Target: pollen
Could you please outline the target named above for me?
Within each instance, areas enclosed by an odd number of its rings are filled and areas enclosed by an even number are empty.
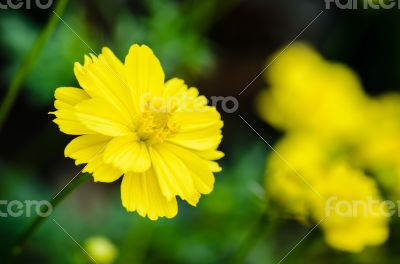
[[[171,104],[167,105],[163,102],[167,101],[161,98],[154,98],[149,100],[144,106],[139,122],[138,129],[136,133],[140,139],[142,141],[148,144],[151,144],[163,142],[164,140],[177,134],[179,131],[180,126],[174,119],[174,114],[177,108],[175,104]]]

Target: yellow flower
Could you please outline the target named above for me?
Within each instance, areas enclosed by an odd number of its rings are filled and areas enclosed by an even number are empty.
[[[364,127],[365,106],[368,102],[367,98],[362,89],[361,83],[353,71],[344,65],[327,61],[323,58],[311,47],[302,43],[295,43],[289,48],[268,68],[265,77],[270,86],[268,90],[263,90],[257,98],[257,108],[261,117],[279,129],[288,130],[305,130],[319,137],[357,139],[360,132],[360,127]]]
[[[317,140],[305,134],[290,133],[274,147],[277,151],[290,165],[289,167],[277,154],[272,154],[268,159],[266,173],[266,184],[269,195],[288,213],[303,221],[310,220],[315,223],[322,221],[320,226],[324,233],[325,239],[330,246],[340,250],[352,252],[360,252],[367,246],[379,245],[385,242],[389,234],[387,211],[382,211],[380,206],[382,202],[376,182],[364,174],[362,170],[351,167],[346,156],[342,155],[336,145]],[[352,214],[348,214],[347,210],[351,210]],[[366,207],[370,211],[363,211]],[[374,203],[370,200],[378,201]],[[357,203],[362,205],[357,207]]]
[[[261,92],[257,102],[258,111],[263,119],[285,132],[283,139],[274,147],[278,153],[272,153],[268,159],[266,170],[266,187],[269,194],[284,210],[304,221],[318,222],[322,220],[320,227],[324,233],[325,239],[330,246],[337,249],[352,252],[360,252],[367,246],[375,246],[384,243],[388,236],[388,213],[381,198],[378,183],[382,183],[391,191],[399,194],[400,170],[400,123],[398,119],[400,112],[400,95],[387,95],[377,99],[371,98],[364,93],[360,82],[355,73],[344,65],[327,61],[307,44],[295,43],[282,54],[266,73],[266,79],[271,87]],[[367,206],[372,212],[365,213],[359,208],[352,207],[353,216],[343,215],[339,210],[326,211],[330,208],[337,209],[344,204],[353,206],[358,203]]]
[[[116,246],[108,239],[106,237],[100,236],[93,236],[95,237],[91,237],[85,241],[85,248],[88,253],[89,256],[93,258],[97,262],[95,263],[104,264],[109,264],[113,263],[116,259],[118,255],[118,250]]]
[[[400,195],[400,110],[400,94],[396,93],[389,93],[373,99],[368,108],[368,117],[370,125],[360,136],[362,143],[357,149],[357,161],[364,167],[375,174],[385,188],[389,192],[393,199],[398,199]]]
[[[315,200],[317,203],[313,211],[314,219],[325,219],[321,223],[321,227],[324,232],[325,238],[328,244],[334,248],[355,253],[361,252],[367,246],[379,246],[387,240],[389,233],[389,229],[388,225],[389,219],[388,211],[379,194],[379,189],[375,181],[367,176],[362,170],[353,168],[346,162],[340,161],[332,164],[330,168],[326,170],[325,177],[320,180],[315,186],[323,196],[324,199]]]
[[[306,135],[296,134],[292,134],[285,137],[273,147],[275,148],[290,165],[289,167],[278,155],[269,155],[267,161],[266,174],[266,181],[267,193],[277,202],[284,206],[283,208],[290,213],[295,215],[301,219],[309,215],[312,205],[316,199],[319,199],[318,195],[308,185],[313,186],[318,179],[323,174],[324,166],[327,162],[327,158],[318,146],[319,144],[314,142],[313,138]]]
[[[196,88],[188,88],[182,80],[175,78],[164,82],[164,73],[159,61],[148,46],[132,45],[123,64],[108,48],[104,48],[99,56],[85,56],[84,66],[76,62],[74,69],[76,77],[82,89],[67,87],[58,88],[55,92],[55,121],[63,133],[78,136],[69,143],[65,150],[65,156],[75,159],[76,164],[87,164],[82,171],[92,173],[95,181],[104,182],[113,182],[123,176],[121,187],[122,204],[129,211],[136,211],[142,216],[155,220],[161,217],[171,218],[177,214],[177,196],[194,206],[198,203],[200,196],[211,192],[214,184],[214,173],[221,170],[216,160],[222,157],[223,153],[217,150],[222,138],[221,131],[223,123],[215,108],[207,105],[207,99],[199,94]]]

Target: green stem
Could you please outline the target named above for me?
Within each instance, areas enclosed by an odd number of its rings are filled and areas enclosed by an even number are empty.
[[[37,58],[40,54],[43,48],[59,21],[59,18],[53,14],[50,18],[46,26],[37,38],[29,52],[27,53],[22,62],[13,79],[6,92],[6,94],[0,105],[0,133],[2,129],[8,115],[18,95],[22,85],[25,80],[27,76],[30,72]],[[54,12],[61,16],[65,9],[68,0],[59,0],[53,13]]]
[[[14,258],[19,255],[22,251],[27,241],[32,235],[42,222],[46,220],[48,217],[35,216],[37,217],[35,219],[26,230],[19,238],[11,249],[10,259]],[[81,173],[73,179],[65,188],[50,201],[51,207],[53,211],[61,201],[82,184],[86,182],[92,178],[89,173]]]

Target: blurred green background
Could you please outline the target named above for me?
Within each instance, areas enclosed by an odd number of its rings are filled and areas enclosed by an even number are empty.
[[[257,116],[254,109],[254,100],[260,90],[266,87],[265,79],[257,78],[242,95],[238,95],[265,66],[266,60],[272,53],[292,41],[321,10],[325,12],[298,38],[310,43],[329,59],[345,63],[357,72],[367,93],[373,95],[400,90],[400,10],[325,10],[325,4],[318,0],[225,0],[182,1],[174,0],[113,1],[99,0],[76,1],[70,0],[62,17],[83,40],[97,52],[103,46],[108,46],[122,59],[132,43],[145,43],[151,47],[159,58],[168,78],[176,76],[183,78],[207,96],[236,96],[240,105],[239,111],[231,114],[221,112],[224,121],[222,150],[227,155],[221,162],[224,171],[217,174],[215,189],[211,194],[203,197],[196,209],[180,203],[178,216],[173,219],[153,222],[134,213],[127,213],[121,204],[119,184],[87,183],[66,199],[55,211],[53,217],[81,244],[90,251],[90,242],[105,247],[99,250],[114,254],[113,263],[278,263],[307,233],[312,225],[303,224],[290,217],[279,215],[279,210],[269,201],[264,189],[265,160],[270,153],[270,148],[237,116],[242,114],[269,143],[274,143],[282,135]],[[48,40],[29,74],[0,134],[0,200],[46,200],[55,195],[80,169],[63,156],[64,147],[71,138],[59,132],[48,112],[53,110],[53,96],[55,88],[62,86],[77,86],[73,71],[73,62],[83,62],[83,55],[92,51],[61,21]],[[0,94],[2,99],[22,60],[53,13],[51,8],[47,10],[34,9],[0,10]],[[345,253],[330,248],[324,241],[321,231],[315,230],[284,259],[281,263],[399,263],[400,225],[396,219],[391,224],[391,235],[383,246],[369,248],[358,254]],[[15,263],[92,263],[73,240],[49,219],[37,231]],[[12,244],[33,219],[26,217],[13,218],[0,218],[0,263]],[[93,242],[91,238],[100,236],[108,239]]]

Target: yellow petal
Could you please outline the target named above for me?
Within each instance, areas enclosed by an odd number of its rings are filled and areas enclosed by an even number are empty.
[[[142,96],[147,96],[150,94],[154,96],[161,96],[164,83],[164,74],[163,70],[159,61],[150,48],[145,45],[140,46],[135,44],[136,45],[132,45],[127,56],[125,60],[126,74],[128,81],[132,88],[132,96],[140,103]]]
[[[176,198],[167,199],[162,193],[157,178],[152,169],[151,169],[144,173],[127,173],[123,178],[121,186],[121,197],[123,205],[129,212],[137,211],[142,217],[146,217],[146,215],[152,220],[156,220],[160,217],[164,217],[171,218],[176,216],[178,210]]]
[[[51,113],[58,117],[53,121],[59,126],[59,130],[67,134],[75,135],[90,134],[94,132],[84,126],[76,117],[73,109],[75,105],[85,100],[89,99],[89,97],[85,91],[81,89],[77,88],[69,87],[62,87],[56,89],[55,94],[56,99],[54,105],[57,111]]]
[[[218,160],[224,157],[226,155],[222,152],[217,150],[210,149],[212,150],[200,151],[196,151],[196,154],[203,158],[207,159],[208,160]]]
[[[177,156],[186,166],[190,170],[191,174],[186,177],[192,177],[196,188],[200,193],[205,194],[209,194],[213,189],[214,184],[215,180],[214,176],[211,170],[215,166],[215,162],[210,161],[203,159],[198,156],[193,152],[181,147],[172,144],[164,143],[165,147]]]
[[[184,112],[184,111],[175,113],[174,117],[174,121],[180,124],[179,133],[167,140],[181,146],[195,150],[202,151],[206,151],[210,149],[216,149],[219,145],[222,139],[221,130],[223,123],[218,112],[213,107],[208,107],[199,112]]]
[[[130,91],[131,89],[126,78],[125,71],[123,65],[110,49],[104,47],[102,55],[101,53],[98,58],[93,55],[90,57],[86,56],[84,67],[78,63],[76,63],[74,68],[75,74],[82,88],[93,98],[101,98],[113,106],[115,110],[119,112],[119,115],[124,116],[126,119],[134,117],[134,110],[132,107],[132,99]]]
[[[169,80],[164,84],[163,95],[166,96],[178,96],[184,93],[187,89],[187,85],[185,85],[184,81],[178,78],[174,78]]]
[[[67,145],[64,152],[66,157],[69,157],[75,160],[76,165],[87,163],[91,160],[97,155],[104,151],[107,144],[111,139],[111,137],[100,135],[84,135],[75,138]]]
[[[88,163],[82,171],[92,173],[95,181],[106,182],[112,182],[118,179],[122,175],[122,171],[110,165],[104,163],[102,158],[104,150],[107,144],[112,138],[101,135],[83,135],[72,140],[67,146],[65,150],[65,156],[75,159],[75,163],[78,164]]]
[[[194,206],[196,205],[200,197],[199,193],[196,189],[191,173],[181,160],[162,144],[154,144],[149,149],[152,163],[163,193],[169,200],[178,195],[190,204]]]
[[[64,103],[67,105],[75,105],[80,102],[86,99],[90,99],[88,95],[83,89],[71,87],[59,87],[61,88],[57,88],[55,92],[55,96],[56,100],[59,100],[59,103]],[[58,110],[57,106],[56,107]]]
[[[130,133],[132,127],[131,126],[130,120],[126,120],[123,116],[120,116],[118,111],[106,101],[102,99],[96,98],[98,99],[92,99],[86,100],[80,103],[75,106],[75,113],[79,121],[80,121],[89,129],[101,134],[111,136],[121,136]]]
[[[147,147],[145,143],[138,141],[137,135],[132,134],[124,136],[115,138],[110,141],[106,148],[104,155],[104,161],[107,163],[112,164],[116,167],[120,168],[123,172],[144,172],[150,168],[151,162]]]
[[[184,133],[194,132],[199,130],[218,129],[222,128],[223,124],[220,114],[213,108],[209,107],[203,111],[195,112],[197,111],[191,112],[183,112],[185,111],[175,113],[174,119],[177,123],[181,124],[180,131]]]
[[[107,164],[103,161],[103,153],[99,153],[99,154],[95,156],[92,160],[90,160],[83,170],[83,172],[88,172],[93,174],[94,181],[97,182],[104,182],[108,183],[113,182],[119,179],[123,174],[123,172],[119,169],[114,167],[114,166]]]
[[[106,63],[114,69],[115,69],[117,74],[122,76],[116,76],[116,78],[124,77],[125,79],[125,72],[123,63],[121,62],[109,48],[105,47],[102,49],[102,53],[99,55],[99,59],[105,62]]]
[[[201,151],[205,151],[211,149],[216,149],[219,145],[222,139],[221,131],[218,127],[217,129],[204,130],[192,131],[194,132],[179,133],[173,137],[167,139],[167,141],[191,149]]]

